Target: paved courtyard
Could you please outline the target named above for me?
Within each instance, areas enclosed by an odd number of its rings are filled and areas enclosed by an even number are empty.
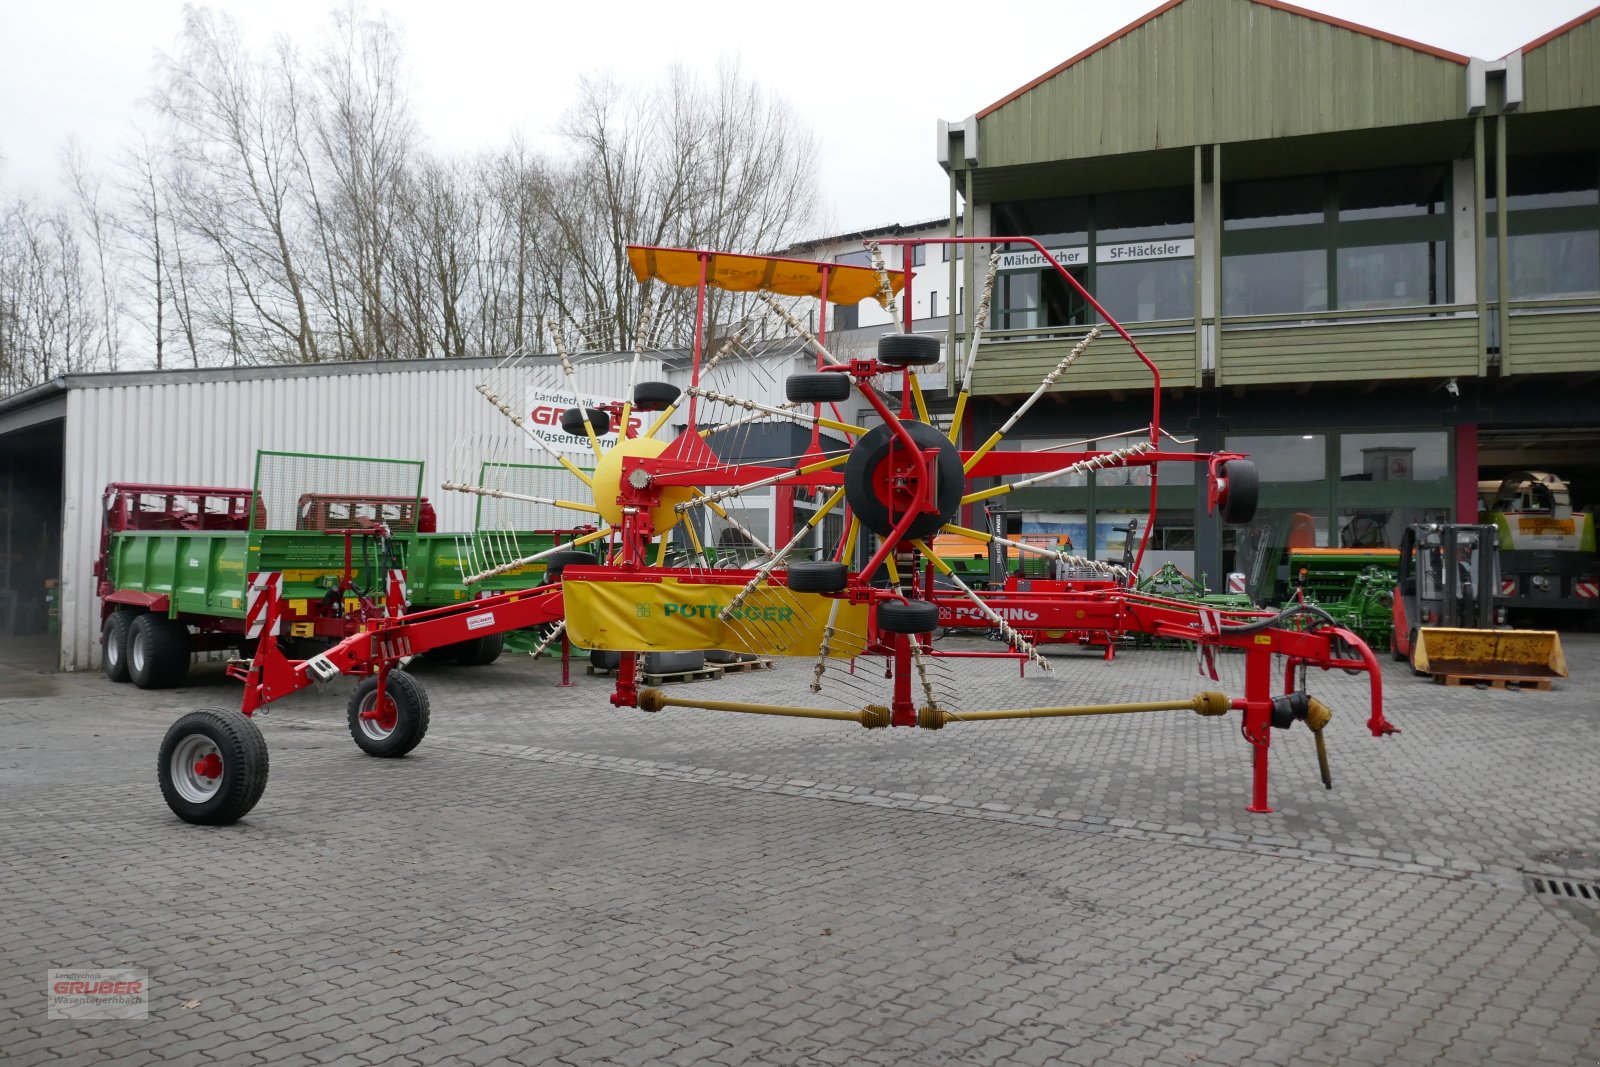
[[[150,694],[91,675],[42,675],[0,666],[0,1058],[8,1063],[745,1064],[1600,1064],[1600,902],[1533,893],[1529,873],[1591,889],[1600,884],[1600,637],[1568,637],[1572,679],[1549,694],[1443,688],[1386,661],[1389,715],[1405,733],[1382,741],[1365,736],[1365,685],[1340,673],[1313,675],[1310,689],[1332,704],[1333,792],[1323,790],[1304,728],[1274,737],[1273,815],[1247,814],[1248,752],[1236,722],[1172,713],[1085,720],[958,724],[934,733],[673,709],[654,715],[610,708],[604,678],[559,689],[556,664],[510,656],[487,668],[414,665],[433,700],[433,729],[413,756],[392,762],[362,756],[345,731],[347,681],[276,704],[265,719],[272,780],[258,808],[236,827],[203,830],[177,821],[160,800],[153,764],[162,732],[184,710],[237,704],[237,688],[206,664],[185,689]],[[965,708],[1184,696],[1206,687],[1188,653],[1141,651],[1107,664],[1088,654],[1058,652],[1054,677],[971,660],[933,677],[942,697]],[[152,983],[148,1020],[47,1021],[47,968],[143,967]],[[681,695],[807,702],[810,663],[791,660],[775,670],[673,687]],[[823,697],[845,706],[881,698],[883,681],[864,660],[856,677],[833,671]],[[1238,660],[1223,657],[1224,686],[1242,687]]]

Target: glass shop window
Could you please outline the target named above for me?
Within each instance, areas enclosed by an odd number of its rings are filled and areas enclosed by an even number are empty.
[[[1512,300],[1589,298],[1600,295],[1600,154],[1585,153],[1564,156],[1514,157],[1508,161],[1508,272]],[[1486,271],[1488,300],[1498,300],[1497,200],[1491,174],[1486,232]]]
[[[1347,433],[1340,436],[1340,479],[1345,482],[1401,482],[1442,480],[1449,476],[1449,457],[1448,434],[1442,430],[1405,433]]]
[[[1245,453],[1256,465],[1261,482],[1302,482],[1319,481],[1326,477],[1326,438],[1321,435],[1307,434],[1303,435],[1265,435],[1227,436],[1224,447],[1225,451]]]

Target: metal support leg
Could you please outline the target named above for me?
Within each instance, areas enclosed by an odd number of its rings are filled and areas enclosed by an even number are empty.
[[[1253,747],[1253,769],[1252,798],[1247,810],[1253,813],[1269,813],[1273,811],[1268,801],[1269,752],[1271,737],[1271,656],[1269,652],[1252,649],[1246,650],[1245,704],[1243,733]]]

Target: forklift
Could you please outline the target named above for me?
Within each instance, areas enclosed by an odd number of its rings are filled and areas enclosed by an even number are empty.
[[[1501,592],[1498,558],[1498,532],[1493,525],[1421,524],[1408,527],[1401,539],[1393,611],[1392,654],[1396,660],[1409,661],[1416,672],[1432,675],[1444,682],[1464,680],[1493,683],[1534,682],[1568,675],[1558,635],[1552,631],[1526,631],[1504,628],[1504,608],[1495,603]]]

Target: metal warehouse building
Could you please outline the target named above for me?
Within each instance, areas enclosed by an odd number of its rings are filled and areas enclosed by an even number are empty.
[[[59,657],[52,643],[40,642],[37,666],[76,670],[98,666],[100,618],[92,567],[99,552],[102,490],[111,482],[251,487],[258,449],[417,460],[425,463],[423,489],[438,511],[439,531],[471,531],[477,499],[438,488],[452,466],[493,451],[533,464],[550,462],[474,388],[491,380],[515,405],[528,388],[560,380],[551,359],[531,360],[510,377],[495,370],[495,359],[464,359],[70,375],[0,401],[0,633],[40,633],[48,610],[59,610]],[[794,366],[793,347],[738,367],[718,385],[756,399],[770,399]],[[586,361],[578,368],[577,385],[597,397],[620,397],[626,391],[630,356]],[[689,373],[683,363],[644,359],[638,380],[664,380],[686,386]],[[787,438],[768,446],[776,456],[788,446]],[[54,604],[47,604],[46,581],[55,582]],[[743,516],[756,528],[768,520],[756,514]]]

